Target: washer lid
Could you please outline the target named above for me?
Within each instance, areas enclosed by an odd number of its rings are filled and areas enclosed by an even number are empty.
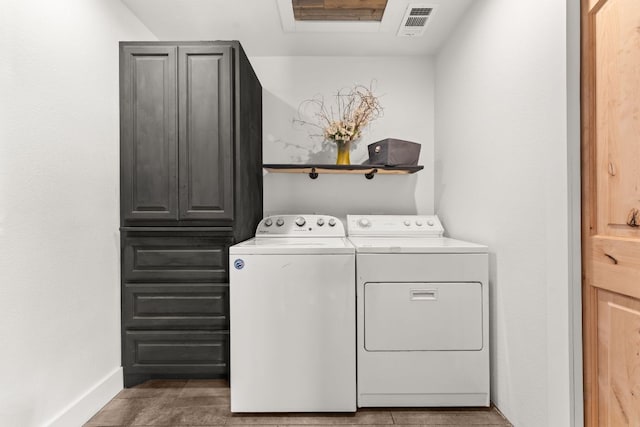
[[[354,246],[350,243],[348,239],[339,237],[315,238],[311,237],[295,238],[263,238],[257,237],[240,243],[230,247],[229,254],[287,254],[291,255],[306,254],[353,254],[355,251]]]
[[[350,237],[349,239],[356,248],[356,252],[361,253],[488,253],[488,247],[483,245],[447,238],[404,238],[382,237]]]

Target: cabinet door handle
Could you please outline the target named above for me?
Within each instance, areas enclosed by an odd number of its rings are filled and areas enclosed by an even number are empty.
[[[437,300],[437,289],[410,289],[410,301],[428,301]]]

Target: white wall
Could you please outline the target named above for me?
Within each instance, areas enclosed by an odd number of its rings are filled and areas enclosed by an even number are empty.
[[[0,425],[25,427],[45,425],[55,420],[58,425],[80,425],[121,388],[119,311],[119,189],[118,40],[155,38],[120,2],[107,0],[71,0],[51,1],[23,0],[2,3],[0,18],[0,227],[0,341]]]
[[[264,214],[283,213],[323,213],[343,216],[349,213],[433,213],[433,60],[427,57],[252,57],[251,61],[263,86],[264,140],[264,163],[335,163],[335,152],[323,152],[321,138],[309,138],[310,130],[292,124],[301,102],[321,93],[329,104],[338,89],[351,87],[355,83],[368,85],[373,79],[384,109],[384,116],[376,121],[363,134],[361,141],[351,154],[352,165],[367,160],[367,144],[389,137],[422,143],[420,162],[426,168],[414,175],[402,176],[376,176],[371,182],[360,175],[322,175],[314,181],[304,174],[269,174],[264,177]]]
[[[567,114],[578,108],[573,82],[579,77],[574,63],[567,67],[567,4],[561,1],[515,2],[511,0],[484,0],[475,2],[436,58],[436,140],[435,153],[436,209],[451,235],[488,244],[491,249],[491,300],[492,400],[517,427],[568,426],[572,421],[572,330],[570,306],[571,290],[569,233],[572,226],[568,199],[575,199],[576,186],[568,184],[568,176],[576,171],[568,169],[568,153],[575,161],[576,114]],[[572,50],[570,60],[578,58]],[[573,92],[568,93],[568,80]]]

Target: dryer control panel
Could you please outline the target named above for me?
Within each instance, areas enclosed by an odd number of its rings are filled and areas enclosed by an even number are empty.
[[[436,215],[347,215],[347,230],[349,236],[370,236],[375,237],[379,236],[416,237],[442,237],[444,233],[444,229],[440,221]]]
[[[335,217],[326,215],[322,215],[300,214],[301,215],[281,215],[269,216],[262,219],[257,228],[256,233],[256,237],[345,237],[346,233],[342,221]]]

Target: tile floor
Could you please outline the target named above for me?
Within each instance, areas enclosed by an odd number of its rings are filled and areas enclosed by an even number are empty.
[[[353,414],[231,414],[229,406],[229,389],[227,381],[217,380],[154,380],[122,391],[84,425],[85,427],[128,426],[219,426],[223,425],[259,427],[264,426],[274,427],[279,426],[327,426],[331,425],[354,426],[394,425],[415,426],[439,426],[456,427],[469,426],[502,427],[511,425],[495,408],[483,409],[379,409],[363,409]]]

